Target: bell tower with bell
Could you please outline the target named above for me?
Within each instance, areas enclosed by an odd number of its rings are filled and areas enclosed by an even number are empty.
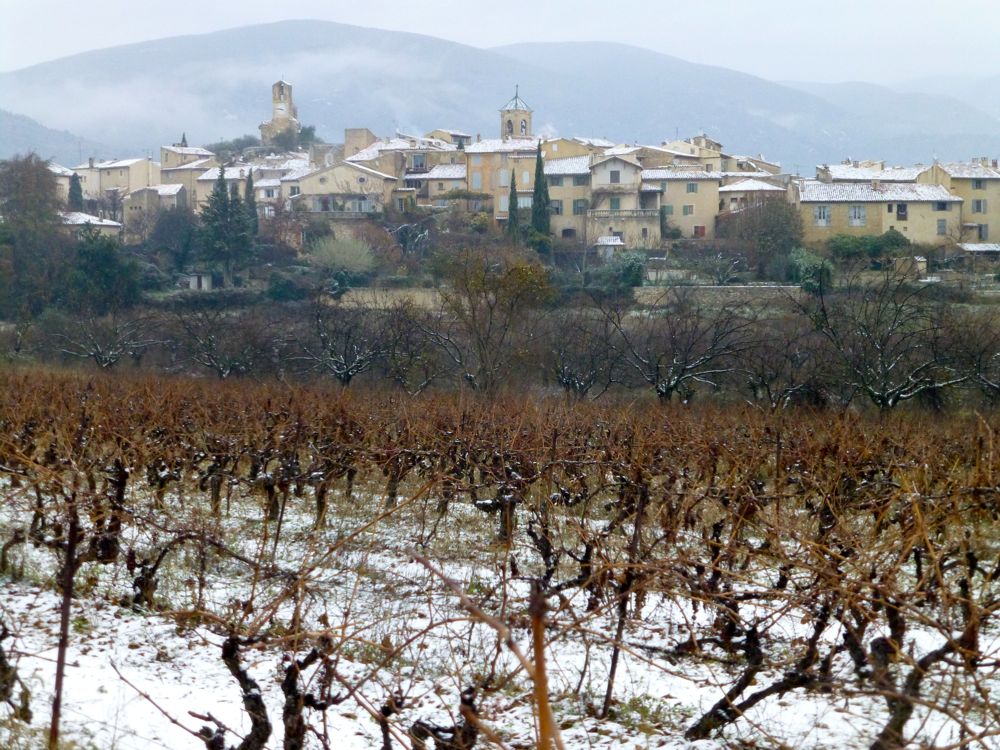
[[[514,97],[508,101],[500,111],[500,137],[504,140],[516,138],[532,138],[532,110],[519,96],[518,88],[516,85]]]

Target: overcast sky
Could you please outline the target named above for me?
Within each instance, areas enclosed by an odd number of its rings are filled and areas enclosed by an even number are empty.
[[[942,4],[915,0],[723,0],[702,3],[661,0],[505,0],[460,2],[433,0],[297,0],[287,3],[263,0],[0,0],[0,70],[11,70],[79,52],[133,42],[293,18],[314,18],[430,35],[482,47],[525,41],[605,40],[628,43],[671,54],[690,61],[722,66],[773,79],[828,81],[859,80],[882,83],[960,72],[983,76],[1000,73],[1000,46],[994,42],[1000,7],[996,0],[951,0]]]

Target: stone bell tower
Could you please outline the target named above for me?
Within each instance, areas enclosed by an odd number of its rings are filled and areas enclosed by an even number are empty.
[[[507,102],[500,111],[500,137],[504,140],[515,138],[532,138],[532,110],[519,96],[518,87],[515,87],[515,96]]]
[[[260,125],[261,138],[264,145],[269,145],[277,134],[290,130],[299,131],[299,122],[297,118],[297,110],[293,102],[292,91],[292,85],[284,80],[279,80],[272,85],[272,116],[271,120]]]

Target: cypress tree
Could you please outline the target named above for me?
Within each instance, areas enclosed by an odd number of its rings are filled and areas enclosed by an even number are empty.
[[[532,227],[534,231],[547,237],[550,232],[550,216],[549,212],[550,200],[548,190],[547,181],[544,175],[544,167],[540,140],[536,152],[535,179],[532,204]]]
[[[68,194],[68,210],[78,212],[83,211],[84,205],[81,180],[78,174],[73,173],[70,178]]]
[[[255,199],[252,169],[250,169],[246,179],[244,195],[244,209],[246,213],[249,225],[251,237],[256,237],[259,230],[258,216]]]
[[[513,169],[511,175],[509,196],[507,232],[510,239],[516,243],[520,243],[520,228],[518,210],[518,205],[516,175]]]

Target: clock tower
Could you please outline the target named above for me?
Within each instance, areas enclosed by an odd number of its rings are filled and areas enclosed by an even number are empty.
[[[286,81],[280,80],[272,84],[272,116],[271,120],[260,125],[261,138],[263,143],[268,146],[278,134],[292,129],[297,133],[299,129],[299,122],[297,118],[297,110],[293,102],[292,85]]]

